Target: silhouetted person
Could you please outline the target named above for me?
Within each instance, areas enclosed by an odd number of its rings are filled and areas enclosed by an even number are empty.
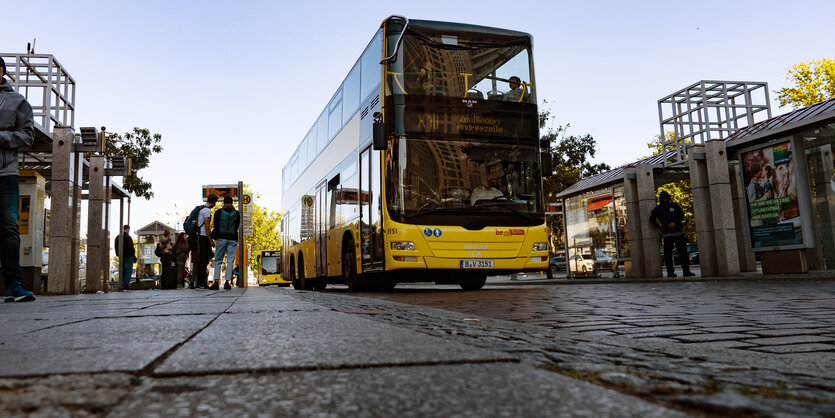
[[[695,276],[689,269],[689,254],[686,247],[686,239],[683,232],[683,224],[684,214],[680,206],[676,203],[671,201],[671,198],[668,192],[662,191],[659,195],[660,202],[652,211],[650,217],[650,223],[661,230],[663,239],[665,263],[668,277],[677,277],[674,271],[673,254],[673,247],[674,245],[679,256],[679,261],[682,267],[684,276]]]

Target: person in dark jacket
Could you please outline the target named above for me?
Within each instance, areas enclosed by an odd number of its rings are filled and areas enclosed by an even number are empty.
[[[661,230],[663,239],[665,263],[668,277],[677,277],[674,271],[673,254],[673,246],[675,246],[683,272],[683,276],[696,276],[689,270],[689,256],[686,246],[686,239],[683,232],[683,226],[684,214],[680,206],[676,203],[671,201],[671,198],[668,192],[662,191],[659,195],[660,202],[652,211],[650,217],[650,223],[657,228]]]
[[[217,237],[214,274],[214,283],[213,288],[219,287],[220,277],[220,272],[223,261],[224,253],[226,257],[226,268],[224,289],[231,289],[231,280],[233,273],[233,267],[238,245],[238,230],[240,223],[240,213],[234,208],[232,196],[224,196],[224,206],[219,210],[215,211],[212,223],[214,227],[212,235]]]
[[[123,276],[122,290],[126,291],[130,290],[130,285],[131,277],[133,274],[133,265],[136,261],[136,258],[133,240],[129,233],[130,229],[130,225],[123,225],[123,233],[116,237],[114,248],[119,248],[119,245],[122,245],[122,256],[123,260],[120,260],[120,266]]]
[[[34,140],[34,122],[32,108],[23,96],[17,93],[6,79],[6,64],[0,57],[0,260],[7,301],[35,301],[34,294],[21,284],[22,270],[20,263],[20,237],[18,224],[19,196],[19,182],[18,149],[22,147],[32,147]]]

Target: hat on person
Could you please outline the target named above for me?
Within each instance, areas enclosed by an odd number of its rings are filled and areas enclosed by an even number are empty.
[[[666,199],[670,199],[670,194],[666,191],[661,191],[659,195],[659,199],[663,200]]]

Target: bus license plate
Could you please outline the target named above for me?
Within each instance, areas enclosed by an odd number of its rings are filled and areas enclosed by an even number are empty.
[[[494,268],[494,260],[460,260],[460,268],[465,269],[477,269],[490,268]]]

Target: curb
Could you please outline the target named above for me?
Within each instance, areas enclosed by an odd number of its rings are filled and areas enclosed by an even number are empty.
[[[486,285],[505,286],[516,286],[520,285],[524,286],[535,285],[571,285],[594,284],[616,284],[639,283],[663,283],[718,282],[722,281],[739,282],[737,281],[758,282],[767,281],[771,282],[810,281],[835,281],[835,275],[831,274],[824,275],[762,275],[719,277],[665,278],[608,278],[590,279],[586,278],[582,279],[544,279],[504,280],[492,282],[488,280]]]

